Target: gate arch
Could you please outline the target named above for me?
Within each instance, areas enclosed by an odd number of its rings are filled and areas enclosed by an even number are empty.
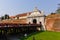
[[[33,19],[33,24],[36,24],[37,22],[37,20],[35,19]]]

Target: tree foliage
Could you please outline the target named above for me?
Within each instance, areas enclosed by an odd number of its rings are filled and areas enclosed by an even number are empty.
[[[9,19],[9,15],[5,14],[4,18],[7,19]]]
[[[6,14],[0,18],[2,19],[1,20],[7,19],[11,19],[10,18],[8,14]]]
[[[60,13],[60,9],[58,9],[57,8],[56,13]]]

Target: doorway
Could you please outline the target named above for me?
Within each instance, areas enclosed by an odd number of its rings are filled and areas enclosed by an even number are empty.
[[[33,19],[33,24],[36,24],[37,22],[37,20],[35,19]]]

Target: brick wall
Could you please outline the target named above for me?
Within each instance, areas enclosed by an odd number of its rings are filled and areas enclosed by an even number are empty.
[[[46,17],[45,22],[46,29],[49,31],[55,31],[60,32],[60,14],[53,14],[55,15],[50,15]]]

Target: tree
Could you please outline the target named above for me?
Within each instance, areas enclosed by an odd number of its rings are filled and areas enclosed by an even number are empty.
[[[56,13],[60,13],[60,4],[58,4],[58,10],[57,8]]]
[[[10,19],[9,15],[5,14],[5,15],[1,17],[1,20],[8,19]]]
[[[4,19],[9,19],[10,18],[9,15],[5,14]]]
[[[60,13],[60,9],[59,9],[55,11],[57,12],[55,13]]]
[[[4,20],[4,16],[3,17],[2,15],[1,20]]]

